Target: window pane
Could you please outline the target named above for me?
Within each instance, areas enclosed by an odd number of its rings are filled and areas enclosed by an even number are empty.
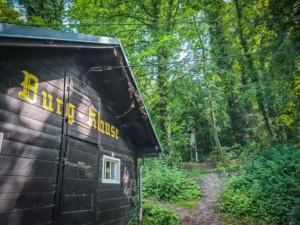
[[[103,167],[102,177],[103,175],[102,182],[105,183],[120,183],[120,160],[118,159],[107,156],[103,156]]]
[[[113,162],[111,162],[111,179],[115,179],[115,163]]]
[[[120,178],[120,168],[119,170],[120,166],[120,163],[116,163],[115,166],[115,172],[116,170],[115,176],[115,180],[118,180],[119,182]]]
[[[108,161],[106,161],[106,171],[105,172],[106,176],[105,177],[106,179],[110,179],[110,172],[111,174],[110,167],[110,162]]]

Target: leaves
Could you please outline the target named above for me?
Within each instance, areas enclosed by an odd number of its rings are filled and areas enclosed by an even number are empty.
[[[290,145],[277,145],[262,154],[259,159],[253,159],[246,164],[243,168],[240,176],[231,178],[228,182],[226,188],[218,199],[221,205],[218,210],[224,213],[228,213],[238,219],[243,219],[248,225],[253,222],[265,224],[273,223],[288,224],[292,223],[297,224],[300,222],[298,215],[296,213],[299,209],[300,192],[299,188],[300,180],[298,175],[300,167],[300,150]]]
[[[0,23],[18,24],[24,24],[24,22],[21,18],[21,14],[18,12],[14,10],[9,1],[3,0],[1,1],[0,2]]]
[[[165,152],[178,156],[177,160],[188,159],[189,138],[188,131],[192,126],[198,126],[197,146],[205,152],[211,152],[215,144],[210,119],[210,107],[215,117],[215,129],[223,146],[232,146],[236,144],[244,146],[253,141],[261,143],[282,142],[289,140],[299,140],[300,132],[299,71],[300,73],[299,48],[300,37],[299,32],[299,4],[297,0],[281,2],[262,0],[254,0],[250,2],[239,0],[226,1],[222,0],[182,1],[172,0],[150,1],[80,0],[34,1],[30,0],[8,1],[1,0],[1,22],[16,23],[23,23],[21,18],[27,18],[24,23],[50,29],[57,29],[102,36],[116,37],[120,39],[131,65],[136,65],[132,69],[155,128]],[[13,11],[19,6],[23,8],[21,12]]]
[[[160,201],[173,202],[178,202],[199,199],[200,197],[200,187],[193,181],[187,178],[187,172],[179,169],[173,165],[172,167],[168,166],[166,160],[161,159],[159,160],[153,159],[146,162],[147,166],[145,168],[143,180],[143,192],[146,198],[154,198]]]
[[[173,211],[170,209],[166,208],[162,206],[157,205],[146,202],[143,206],[143,210],[144,218],[142,222],[143,225],[159,225],[163,224],[170,225],[179,225],[180,223],[178,215]]]

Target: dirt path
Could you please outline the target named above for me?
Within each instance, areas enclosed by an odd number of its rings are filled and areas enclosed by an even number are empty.
[[[182,225],[221,225],[226,224],[221,222],[217,219],[217,215],[214,212],[215,207],[216,209],[217,203],[215,202],[216,196],[222,189],[222,184],[221,179],[219,174],[215,173],[208,174],[202,175],[202,181],[201,185],[202,197],[201,201],[200,201],[197,209],[191,210],[186,210],[178,208],[173,208],[178,214]]]

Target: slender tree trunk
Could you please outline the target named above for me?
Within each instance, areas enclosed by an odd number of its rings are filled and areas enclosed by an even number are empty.
[[[157,67],[157,92],[159,96],[159,101],[155,105],[155,110],[157,121],[157,127],[161,132],[161,139],[167,146],[169,142],[168,137],[168,119],[169,115],[168,108],[168,92],[167,88],[168,78],[168,72],[167,74],[168,69],[166,65],[161,65]],[[159,25],[160,19],[160,5],[159,1],[153,1],[152,5],[153,9],[152,8],[153,14],[152,12],[153,23],[152,28],[155,35],[160,36],[157,34],[161,33],[161,29]],[[168,57],[167,50],[163,49],[156,52],[158,63],[168,62]]]
[[[218,152],[221,156],[222,153],[222,150],[220,142],[218,136],[216,127],[214,114],[213,109],[211,97],[210,90],[209,86],[207,84],[207,89],[209,94],[210,110],[210,115],[211,121],[214,137],[214,138]]]
[[[206,77],[206,63],[204,60],[203,72],[206,83],[207,91],[208,89],[209,101],[210,115],[212,127],[214,138],[216,144],[217,150],[220,155],[222,154],[222,150],[220,142],[218,136],[215,122],[215,118],[213,108],[211,95],[209,85],[207,84]],[[203,60],[205,58],[205,54],[204,45],[200,35],[198,31],[198,28],[195,19],[194,15],[193,18],[197,34],[200,42],[202,46],[202,56]]]
[[[171,144],[171,121],[170,114],[168,114],[168,117],[166,121],[167,133],[168,142],[168,146],[171,146],[172,142]],[[170,111],[169,109],[168,112]]]
[[[241,121],[243,117],[237,115],[239,110],[238,107],[238,100],[241,98],[231,90],[235,85],[235,81],[226,77],[228,76],[224,74],[222,77],[223,82],[222,86],[224,86],[223,90],[226,97],[226,100],[228,105],[227,109],[227,113],[230,119],[231,129],[227,131],[228,135],[231,137],[227,140],[227,144],[241,143],[240,139],[245,129],[243,129]],[[231,44],[227,37],[226,30],[223,23],[215,22],[208,27],[209,32],[211,53],[215,56],[227,56]],[[206,6],[205,12],[207,20],[214,20],[220,16],[220,10],[227,4],[222,0],[209,0],[204,7]],[[220,71],[230,71],[233,66],[233,62],[225,60],[216,60],[216,64]],[[242,70],[241,78],[244,85],[246,85],[246,81],[245,74],[244,70]],[[215,3],[215,10],[210,10],[206,5],[213,2]]]
[[[160,99],[156,106],[157,118],[159,129],[163,133],[162,138],[165,144],[169,146],[171,145],[171,120],[169,102],[169,89],[168,91],[169,85],[169,70],[167,64],[163,65],[163,63],[167,63],[170,57],[170,53],[169,49],[165,48],[166,49],[161,49],[156,52],[157,60],[158,58],[158,63],[162,63],[156,68],[158,69],[157,78],[157,82],[158,94]],[[166,25],[162,27],[159,23],[161,18],[161,6],[162,2],[158,0],[152,2],[153,12],[152,16],[154,23],[150,26],[153,26],[154,35],[166,32],[171,32],[174,27],[175,18],[177,13],[178,8],[180,4],[173,0],[169,0],[169,7],[167,13],[166,21]]]

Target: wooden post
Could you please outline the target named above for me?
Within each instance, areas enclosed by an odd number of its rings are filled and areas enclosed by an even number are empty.
[[[197,163],[198,161],[198,156],[197,143],[196,134],[196,130],[194,130],[194,134],[195,144],[195,159]]]

